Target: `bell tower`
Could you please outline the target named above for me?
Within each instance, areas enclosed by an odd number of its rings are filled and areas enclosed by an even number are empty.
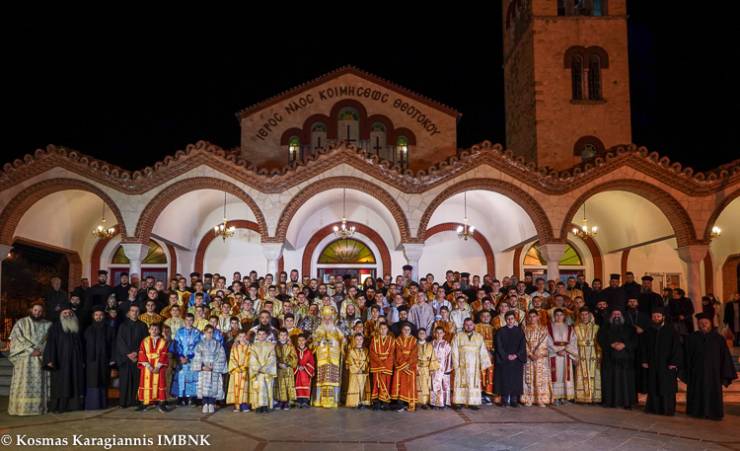
[[[616,145],[631,143],[626,0],[503,0],[503,50],[507,147],[516,154],[537,162],[538,166],[563,170],[592,157],[597,152]]]

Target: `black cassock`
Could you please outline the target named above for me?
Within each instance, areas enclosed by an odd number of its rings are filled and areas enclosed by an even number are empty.
[[[107,407],[107,391],[110,379],[110,367],[112,346],[115,339],[115,329],[109,326],[105,320],[101,322],[95,322],[86,329],[84,333],[86,387],[85,410],[103,409]]]
[[[64,332],[60,322],[56,320],[49,329],[46,347],[44,351],[44,368],[50,372],[51,385],[50,389],[49,410],[62,412],[82,409],[84,393],[84,363],[81,338],[79,333]],[[53,364],[53,368],[49,368],[48,364]]]
[[[633,309],[627,308],[624,315],[625,323],[635,328],[638,340],[638,350],[641,334],[637,332],[636,327],[640,327],[644,331],[651,326],[650,315],[642,312],[638,309]],[[636,393],[647,393],[647,370],[642,367],[641,364],[640,359],[635,358],[635,377]]]
[[[504,396],[521,396],[523,392],[523,369],[527,359],[526,350],[526,342],[524,334],[521,328],[517,326],[511,328],[505,326],[496,332],[494,339],[495,345],[495,356],[494,377],[495,393]],[[517,359],[509,360],[507,356],[511,354],[517,355]]]
[[[685,366],[682,379],[687,383],[687,414],[697,417],[719,420],[723,417],[722,385],[728,386],[737,376],[730,352],[727,346],[725,339],[714,330],[709,333],[695,332],[688,337],[686,345]]]
[[[602,349],[602,365],[601,374],[602,404],[608,407],[620,407],[631,408],[637,401],[635,381],[635,363],[638,340],[634,327],[626,324],[616,325],[606,322],[598,331],[597,339]],[[613,349],[610,345],[620,342],[624,344],[625,348],[619,351]]]
[[[675,415],[678,369],[668,369],[669,366],[681,367],[682,355],[680,336],[670,325],[664,325],[660,327],[651,326],[641,335],[641,345],[640,360],[642,364],[648,363],[647,374],[647,391],[646,412],[667,415]]]
[[[638,300],[638,309],[645,314],[650,315],[653,309],[657,307],[664,307],[663,298],[659,294],[652,291],[647,291],[645,292],[641,292],[637,298]]]
[[[114,353],[119,370],[119,383],[120,395],[119,402],[121,407],[126,408],[137,404],[137,394],[140,376],[137,361],[132,361],[128,358],[127,354],[134,352],[138,353],[141,341],[148,336],[148,330],[146,324],[141,321],[132,321],[127,317],[120,325],[118,329]]]

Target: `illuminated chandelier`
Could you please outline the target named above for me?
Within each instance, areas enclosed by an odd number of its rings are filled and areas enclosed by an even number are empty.
[[[334,226],[333,229],[334,233],[337,237],[341,239],[345,239],[350,237],[354,235],[356,228],[354,225],[350,226],[348,224],[346,216],[346,189],[343,189],[343,207],[342,216],[340,224]]]
[[[721,237],[722,230],[720,227],[715,225],[715,226],[712,227],[710,235],[711,238],[718,238],[720,235]]]
[[[102,203],[102,211],[101,220],[99,224],[92,229],[92,234],[98,238],[103,239],[108,239],[112,237],[116,234],[116,227],[112,226],[110,227],[106,225],[105,212],[105,200]]]
[[[586,204],[584,201],[583,212],[583,217],[580,228],[573,226],[572,233],[582,239],[587,237],[591,238],[595,237],[598,233],[599,228],[595,225],[591,226],[588,225],[588,220],[586,216]]]
[[[459,238],[466,241],[470,238],[472,238],[476,230],[475,226],[469,224],[469,220],[467,216],[467,192],[464,192],[464,214],[463,223],[457,227],[456,231]]]
[[[223,222],[215,226],[214,227],[214,234],[218,237],[220,236],[224,242],[228,238],[233,237],[235,233],[236,227],[232,225],[228,225],[228,222],[226,214],[226,192],[224,192]]]

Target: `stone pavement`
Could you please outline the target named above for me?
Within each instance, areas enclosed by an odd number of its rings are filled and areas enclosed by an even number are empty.
[[[414,413],[359,411],[342,408],[334,410],[310,409],[272,412],[268,414],[232,413],[230,407],[205,416],[196,408],[178,408],[165,415],[154,410],[142,413],[114,408],[105,411],[81,412],[33,417],[12,417],[7,414],[7,397],[0,400],[0,434],[25,434],[29,437],[67,437],[71,442],[73,433],[89,437],[155,437],[159,434],[209,434],[210,447],[178,446],[177,449],[300,450],[424,450],[555,450],[559,449],[598,450],[622,449],[633,451],[648,449],[692,450],[705,449],[717,450],[740,449],[740,405],[728,405],[725,419],[721,422],[693,419],[681,414],[671,418],[648,415],[639,410],[629,411],[579,405],[543,408],[535,407],[511,409],[484,407],[478,411],[418,411]],[[136,449],[176,449],[153,446],[134,447],[116,446],[113,450]],[[26,449],[14,443],[7,449]],[[51,449],[56,447],[37,446],[32,449]],[[104,449],[98,446],[84,449]],[[83,449],[69,446],[65,449]]]

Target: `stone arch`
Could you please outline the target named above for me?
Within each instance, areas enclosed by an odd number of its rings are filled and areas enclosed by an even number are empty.
[[[589,236],[584,237],[580,238],[589,250],[592,258],[593,268],[593,278],[604,280],[603,267],[604,269],[603,257],[599,246],[597,242],[593,238]],[[578,228],[579,227],[575,224],[570,222],[569,229]]]
[[[101,259],[103,251],[107,245],[119,232],[118,226],[116,226],[116,232],[112,238],[101,238],[96,241],[91,253],[90,262],[90,277],[93,281],[101,267]],[[175,247],[171,244],[165,241],[168,253],[168,279],[173,278],[177,272],[177,256]],[[109,283],[112,285],[113,280],[109,279]],[[164,283],[166,284],[170,281],[168,280]]]
[[[424,211],[417,230],[420,240],[424,239],[428,224],[435,210],[447,199],[455,195],[466,191],[479,190],[493,191],[508,197],[521,206],[531,219],[537,232],[539,241],[545,243],[553,241],[553,233],[550,221],[542,206],[530,195],[520,188],[502,180],[476,178],[462,181],[450,186],[437,195],[429,204]]]
[[[709,242],[711,235],[711,230],[715,222],[726,208],[737,198],[740,197],[740,189],[737,189],[722,200],[722,201],[713,211],[711,215],[708,220],[704,230],[702,238],[705,242]]]
[[[348,221],[348,226],[355,226],[357,232],[365,236],[373,242],[379,251],[383,274],[391,274],[391,258],[389,250],[386,244],[380,235],[374,230],[363,224]],[[309,275],[314,276],[311,274],[311,259],[316,248],[321,241],[327,236],[333,232],[333,224],[329,224],[315,232],[310,239],[304,249],[302,260],[302,276]]]
[[[495,276],[495,260],[493,251],[491,246],[487,239],[476,229],[473,234],[473,238],[481,248],[484,254],[486,261],[486,273]],[[425,239],[428,239],[435,234],[447,231],[456,231],[458,226],[463,225],[460,223],[447,222],[438,224],[426,230],[424,234]]]
[[[697,240],[691,219],[681,204],[670,194],[658,187],[639,180],[613,180],[593,187],[580,195],[571,206],[565,216],[561,225],[559,237],[561,241],[565,241],[573,218],[581,206],[591,197],[601,192],[612,191],[626,191],[638,195],[651,202],[658,207],[668,220],[672,227],[679,247],[685,246]]]
[[[370,195],[382,203],[389,211],[395,220],[402,243],[411,241],[407,218],[397,201],[383,188],[366,180],[351,176],[336,176],[317,181],[305,187],[292,198],[285,206],[278,221],[275,236],[269,241],[284,241],[287,235],[287,231],[293,217],[301,206],[312,197],[324,191],[339,188],[353,189]]]
[[[228,181],[209,177],[195,177],[184,179],[168,186],[151,199],[140,215],[136,228],[134,241],[147,243],[158,217],[167,205],[179,197],[191,191],[210,189],[226,192],[235,196],[247,204],[255,216],[259,229],[258,231],[263,238],[268,236],[267,226],[262,212],[254,200],[244,191],[236,185]]]
[[[119,208],[107,194],[93,184],[81,180],[66,178],[54,178],[37,183],[21,191],[7,204],[0,215],[0,243],[7,244],[12,244],[15,231],[22,217],[36,202],[49,195],[57,192],[69,190],[79,190],[91,193],[102,199],[114,215],[122,233],[126,234],[126,226]]]

